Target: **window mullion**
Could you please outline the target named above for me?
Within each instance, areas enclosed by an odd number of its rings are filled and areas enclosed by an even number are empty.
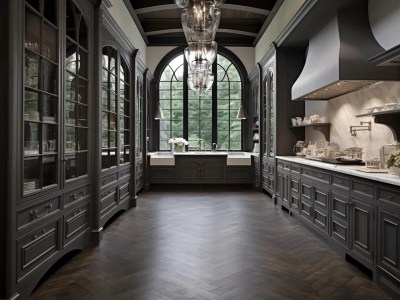
[[[217,123],[218,121],[218,115],[217,90],[217,84],[218,80],[217,75],[217,59],[213,62],[212,69],[212,73],[215,74],[214,81],[212,87],[212,143],[217,143],[218,129]]]
[[[187,141],[189,133],[188,135],[189,130],[188,125],[188,111],[189,107],[188,102],[188,87],[187,83],[188,73],[188,65],[186,59],[184,59],[184,67],[183,86],[183,136]]]

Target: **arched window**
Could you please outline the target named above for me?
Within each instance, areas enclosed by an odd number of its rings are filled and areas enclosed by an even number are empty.
[[[213,87],[205,93],[201,94],[188,89],[187,84],[188,69],[183,53],[179,54],[171,59],[162,70],[159,79],[159,101],[165,117],[160,120],[159,143],[159,150],[171,151],[171,145],[167,142],[172,138],[182,137],[189,141],[189,150],[198,149],[200,145],[207,150],[211,150],[213,143],[217,144],[217,149],[228,151],[242,150],[242,122],[235,118],[243,98],[243,80],[238,68],[228,56],[218,53],[213,69],[215,74]]]

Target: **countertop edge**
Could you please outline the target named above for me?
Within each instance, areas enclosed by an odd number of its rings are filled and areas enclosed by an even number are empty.
[[[299,157],[293,156],[276,156],[276,159],[284,160],[287,161],[318,168],[333,171],[339,173],[345,174],[371,180],[393,185],[400,186],[400,177],[396,175],[384,173],[368,173],[357,170],[359,168],[363,167],[363,165],[357,165],[359,166],[351,165],[336,165],[323,162],[314,161]]]

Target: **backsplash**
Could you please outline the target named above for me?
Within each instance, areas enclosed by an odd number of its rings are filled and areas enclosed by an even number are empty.
[[[359,114],[366,113],[365,108],[384,105],[383,104],[400,101],[400,83],[396,82],[385,82],[374,87],[365,89],[327,101],[306,101],[306,117],[315,114],[322,116],[327,116],[327,120],[332,123],[330,135],[330,141],[338,144],[341,149],[352,147],[362,147],[364,152],[363,159],[367,160],[375,157],[379,157],[379,150],[383,145],[390,144],[395,142],[392,132],[387,126],[374,123],[373,117],[355,117]],[[306,142],[316,142],[317,145],[325,141],[324,137],[320,132],[316,131],[311,128],[306,128]],[[355,137],[350,135],[350,125],[360,125],[360,121],[372,121],[371,131],[359,131]]]

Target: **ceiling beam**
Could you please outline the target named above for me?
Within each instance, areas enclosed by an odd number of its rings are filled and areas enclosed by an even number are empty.
[[[183,32],[182,28],[176,28],[172,29],[167,29],[152,31],[146,32],[147,37],[148,36],[161,35],[165,35],[173,33],[179,33]],[[243,36],[257,37],[257,33],[243,31],[239,30],[227,29],[219,29],[218,28],[217,33],[226,33],[235,34]]]
[[[233,30],[237,30],[245,32],[254,33],[258,33],[259,29],[264,24],[258,20],[245,20],[247,19],[239,20],[223,19],[220,24],[219,29]],[[145,32],[149,32],[162,30],[182,28],[181,19],[153,19],[147,18],[142,21],[142,26]]]
[[[223,4],[219,6],[223,9],[231,10],[235,10],[252,13],[263,15],[269,15],[270,11],[270,10],[261,9],[259,8],[242,5],[230,4]],[[161,5],[145,7],[145,8],[136,9],[135,12],[138,15],[153,12],[163,11],[166,10],[179,9],[179,7],[175,4],[164,4],[166,5]]]

